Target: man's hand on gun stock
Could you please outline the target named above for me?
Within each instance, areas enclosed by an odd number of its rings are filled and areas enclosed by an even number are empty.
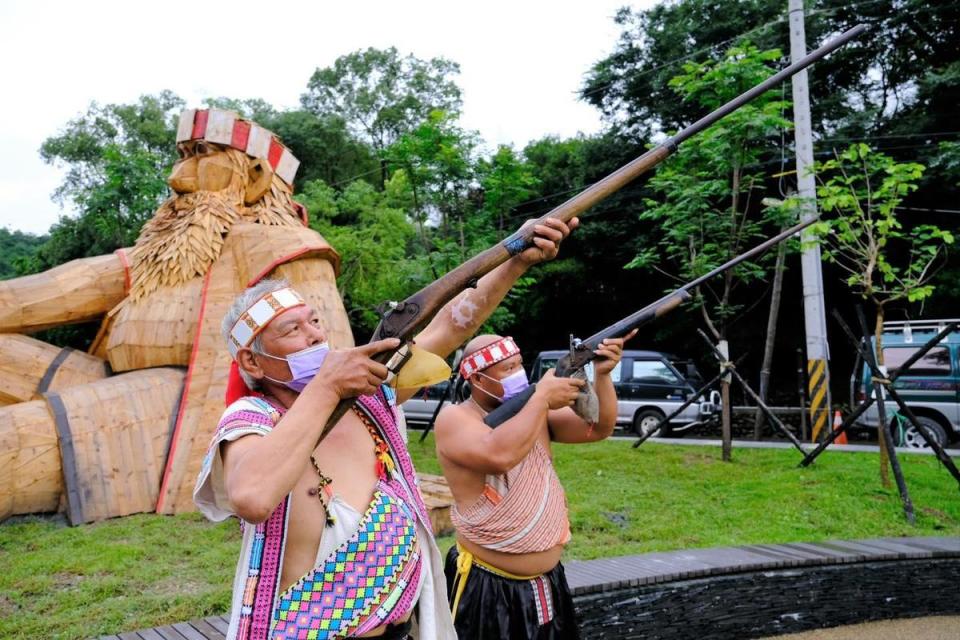
[[[385,380],[388,374],[387,367],[371,358],[378,353],[398,348],[401,342],[395,338],[388,338],[350,349],[331,350],[325,359],[319,371],[308,387],[333,391],[339,400],[373,394]]]

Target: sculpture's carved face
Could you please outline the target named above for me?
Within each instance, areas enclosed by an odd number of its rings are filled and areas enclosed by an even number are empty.
[[[181,159],[175,164],[168,179],[168,184],[176,193],[181,195],[201,191],[217,192],[227,189],[231,184],[238,182],[244,187],[244,204],[251,205],[260,200],[270,188],[275,174],[268,163],[262,159],[256,159],[240,154],[231,154],[223,147],[200,140],[178,143],[177,148]]]
[[[132,298],[137,299],[162,286],[177,286],[193,278],[204,275],[219,255],[225,238],[233,224],[244,222],[278,226],[298,226],[306,224],[304,209],[293,200],[291,188],[276,174],[266,160],[254,158],[239,150],[200,140],[180,142],[177,147],[180,158],[173,167],[167,182],[174,192],[143,227],[132,255]]]

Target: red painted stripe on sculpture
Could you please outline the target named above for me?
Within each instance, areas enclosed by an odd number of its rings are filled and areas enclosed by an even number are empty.
[[[120,260],[124,270],[124,294],[129,293],[131,286],[131,273],[129,260],[124,249],[121,248],[114,251]]]
[[[208,120],[209,112],[208,110],[198,110],[195,115],[191,137],[191,139],[200,139],[204,137]]]
[[[251,126],[250,122],[243,120],[237,120],[234,125],[232,133],[231,146],[236,149],[245,150],[248,143]]]
[[[271,272],[278,266],[309,254],[314,253],[326,258],[332,263],[335,275],[339,275],[340,256],[330,246],[315,245],[303,247],[294,252],[275,259],[259,272],[248,282],[247,287],[252,287]]]
[[[271,140],[267,158],[270,165],[274,170],[277,167],[281,158],[283,151],[283,147],[276,138],[272,138]]]
[[[211,268],[206,274],[201,294],[200,308],[198,314],[196,329],[187,373],[185,377],[183,390],[180,401],[176,423],[171,438],[171,442],[156,506],[156,511],[160,512],[163,508],[165,495],[167,490],[172,470],[173,461],[175,457],[181,425],[186,408],[191,385],[192,378],[197,361],[202,325],[205,312],[209,285],[213,269]]]

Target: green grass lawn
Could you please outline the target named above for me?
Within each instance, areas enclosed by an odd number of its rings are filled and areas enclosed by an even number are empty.
[[[798,469],[799,454],[793,450],[735,450],[732,464],[721,463],[719,449],[648,444],[634,451],[625,441],[555,446],[557,470],[567,489],[573,535],[566,557],[583,559],[691,547],[904,535],[960,535],[960,499],[955,481],[929,456],[900,456],[919,518],[916,527],[906,525],[895,489],[883,490],[879,484],[877,454],[825,453],[811,469]],[[194,513],[175,517],[140,515],[79,527],[68,527],[52,519],[28,518],[0,525],[0,638],[85,638],[227,612],[240,535],[236,521],[213,525]],[[431,439],[419,446],[416,433],[410,448],[421,472],[439,473]]]

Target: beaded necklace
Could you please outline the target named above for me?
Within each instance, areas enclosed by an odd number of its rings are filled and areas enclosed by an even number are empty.
[[[355,406],[351,408],[366,428],[374,443],[374,449],[376,458],[375,469],[379,480],[386,480],[388,472],[393,472],[395,467],[389,452],[389,446],[380,435],[376,426],[360,408]],[[329,502],[333,491],[329,488],[333,481],[330,477],[325,475],[315,457],[312,453],[310,458],[318,474],[318,483],[317,488],[308,490],[310,495],[317,495],[324,508],[326,516],[326,524],[331,527],[337,522],[331,512]]]

